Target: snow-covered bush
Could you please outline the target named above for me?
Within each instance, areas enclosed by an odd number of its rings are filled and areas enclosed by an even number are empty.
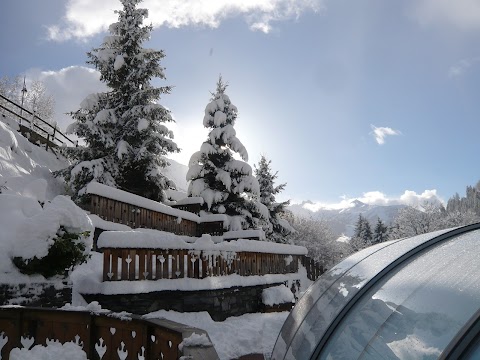
[[[0,235],[0,272],[7,273],[12,273],[16,272],[14,265],[24,274],[40,274],[46,277],[65,274],[65,270],[86,261],[91,248],[93,236],[93,225],[85,212],[78,207],[66,196],[57,196],[50,202],[46,202],[42,207],[36,198],[27,196],[8,194],[0,194],[0,227],[2,231]]]
[[[86,261],[88,258],[84,239],[90,235],[89,231],[78,233],[72,233],[66,230],[62,225],[58,231],[56,236],[53,240],[53,244],[49,247],[47,255],[43,257],[39,257],[35,256],[29,259],[25,259],[22,257],[14,257],[12,260],[15,266],[23,273],[28,275],[37,274],[41,274],[47,278],[57,275],[63,275],[66,269],[69,269]]]

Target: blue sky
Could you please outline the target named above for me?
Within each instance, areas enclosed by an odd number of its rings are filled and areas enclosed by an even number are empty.
[[[166,82],[155,81],[155,85],[174,85],[173,93],[162,97],[161,103],[171,109],[177,122],[172,128],[183,153],[173,158],[185,164],[193,152],[198,150],[206,135],[202,126],[203,112],[220,72],[230,85],[227,92],[239,111],[236,127],[238,137],[248,149],[250,165],[257,163],[262,153],[272,160],[272,166],[287,185],[282,197],[297,201],[309,199],[320,204],[334,204],[356,198],[371,203],[416,203],[435,196],[446,200],[456,192],[463,194],[467,185],[474,185],[480,178],[475,160],[480,149],[480,0],[408,0],[402,1],[360,0],[168,0],[160,1],[146,0],[140,5],[150,9],[149,21],[156,27],[147,46],[165,50]],[[76,109],[84,96],[101,89],[97,74],[86,63],[86,51],[101,44],[107,25],[116,19],[112,9],[120,7],[117,0],[3,0],[0,13],[1,55],[0,76],[26,75],[28,79],[41,79],[56,98],[58,123],[64,128],[70,121],[62,112]]]

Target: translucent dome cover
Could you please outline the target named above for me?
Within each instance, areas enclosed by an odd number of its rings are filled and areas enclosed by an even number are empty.
[[[272,359],[417,359],[438,358],[480,308],[480,223],[465,227],[434,232],[405,239],[381,243],[354,254],[324,274],[310,287],[299,301],[283,325],[272,354]]]

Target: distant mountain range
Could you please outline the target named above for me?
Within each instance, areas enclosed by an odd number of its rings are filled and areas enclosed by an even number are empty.
[[[322,219],[327,221],[333,231],[338,235],[344,234],[349,237],[353,235],[356,223],[360,214],[366,218],[372,226],[372,231],[379,217],[385,224],[390,225],[398,213],[406,205],[390,205],[386,206],[374,205],[369,205],[357,200],[353,200],[347,208],[333,210],[331,209],[321,209],[314,211],[308,209],[308,205],[314,203],[310,201],[305,201],[300,204],[292,204],[287,208],[293,213],[298,216],[316,219]],[[166,169],[165,174],[176,183],[178,190],[186,193],[187,189],[186,175],[188,170],[188,166],[178,163],[177,161],[169,159],[171,165]]]
[[[349,204],[352,206],[341,209],[321,209],[314,211],[308,209],[308,204],[314,204],[310,201],[306,201],[300,204],[291,204],[288,208],[294,215],[315,219],[321,219],[326,221],[337,235],[343,234],[349,237],[353,235],[356,223],[360,214],[369,221],[373,229],[379,217],[387,226],[391,224],[400,210],[406,207],[406,205],[368,205],[358,200],[354,200]]]

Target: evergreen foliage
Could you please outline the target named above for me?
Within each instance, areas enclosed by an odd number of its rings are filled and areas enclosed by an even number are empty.
[[[373,236],[370,224],[366,218],[360,213],[356,224],[355,229],[354,235],[351,240],[350,243],[354,250],[357,251],[367,247],[371,245]]]
[[[372,244],[376,244],[381,243],[387,241],[389,236],[388,234],[389,230],[388,228],[383,222],[380,218],[378,218],[374,231],[373,235]]]
[[[76,233],[70,233],[62,225],[57,233],[57,237],[53,239],[53,243],[50,247],[48,253],[45,257],[39,258],[35,256],[31,259],[24,259],[21,257],[15,257],[11,260],[17,268],[23,273],[29,275],[36,274],[40,274],[47,278],[57,275],[65,275],[66,270],[73,268],[75,266],[86,262],[90,255],[85,255],[85,246],[84,242],[80,241],[82,237],[88,237],[90,232]]]
[[[106,36],[100,47],[88,52],[89,62],[102,74],[100,78],[109,88],[110,92],[90,94],[80,105],[80,109],[70,114],[75,121],[69,130],[85,140],[85,146],[65,149],[66,156],[73,161],[72,165],[56,174],[64,177],[72,189],[73,197],[77,202],[81,202],[86,185],[93,180],[161,202],[164,198],[164,189],[175,187],[174,183],[161,173],[161,169],[168,165],[166,154],[180,151],[173,140],[173,133],[163,124],[173,121],[169,110],[157,103],[161,95],[170,93],[170,87],[154,87],[150,84],[151,78],[165,79],[164,70],[160,65],[160,60],[165,56],[163,52],[142,47],[142,43],[149,39],[152,25],[142,26],[143,21],[148,15],[148,10],[135,8],[141,0],[121,0],[123,10],[118,11],[118,21],[109,27],[110,35]]]
[[[201,146],[201,150],[193,154],[189,162],[189,169],[186,177],[189,182],[188,195],[203,198],[203,211],[218,214],[227,214],[230,221],[229,230],[254,229],[259,226],[259,219],[268,216],[266,208],[255,199],[259,194],[259,183],[252,174],[252,169],[246,162],[248,158],[248,154],[244,146],[236,136],[234,127],[238,110],[231,102],[229,97],[225,92],[227,87],[220,75],[216,90],[205,110],[203,125],[210,130],[207,140]],[[238,160],[232,156],[237,152],[244,161]]]
[[[291,201],[277,202],[275,196],[285,189],[286,184],[282,184],[275,186],[274,182],[277,178],[278,172],[272,173],[270,166],[271,164],[271,160],[267,160],[263,154],[260,160],[258,166],[254,165],[254,173],[259,184],[260,192],[260,201],[268,210],[268,219],[261,221],[261,224],[266,236],[267,240],[277,242],[287,242],[286,238],[293,230],[288,221],[281,217],[287,207]]]

